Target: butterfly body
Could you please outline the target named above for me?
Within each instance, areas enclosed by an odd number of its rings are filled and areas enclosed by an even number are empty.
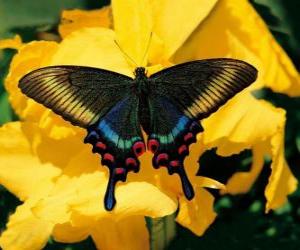
[[[183,192],[188,199],[192,199],[194,195],[193,187],[189,181],[183,166],[184,160],[189,153],[189,145],[196,141],[197,134],[203,130],[199,122],[203,118],[207,117],[237,93],[255,81],[257,74],[256,68],[240,60],[220,58],[194,61],[176,65],[158,72],[148,77],[145,68],[139,67],[135,69],[135,79],[107,70],[81,66],[52,66],[34,70],[23,77],[19,82],[19,86],[23,93],[49,108],[73,124],[87,129],[88,135],[83,142],[92,144],[93,152],[101,154],[101,163],[109,168],[109,179],[104,201],[106,210],[112,210],[116,202],[114,194],[115,186],[118,181],[126,181],[127,174],[132,171],[137,173],[140,167],[139,158],[147,149],[153,152],[152,164],[154,168],[166,167],[169,174],[178,174],[181,180]],[[141,128],[149,135],[146,143],[144,140]]]

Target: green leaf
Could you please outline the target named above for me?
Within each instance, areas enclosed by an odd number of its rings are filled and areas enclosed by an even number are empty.
[[[0,125],[1,125],[5,123],[13,120],[13,114],[8,100],[8,96],[6,92],[5,92],[0,95]]]
[[[21,0],[0,0],[0,8],[1,12],[0,19],[0,37],[10,37],[14,34],[24,31],[32,35],[36,32],[29,32],[33,29],[48,27],[50,29],[58,23],[60,18],[60,14],[63,9],[71,9],[75,8],[88,9],[102,6],[107,3],[107,1],[79,0],[53,0],[49,1],[33,0],[19,1]],[[33,39],[32,36],[27,37],[28,40]]]
[[[300,20],[299,16],[300,2],[299,0],[276,0],[278,1],[270,0],[252,0],[251,2],[256,9],[265,21],[273,34],[277,40],[283,47],[285,49],[296,65],[300,67],[300,45]]]
[[[150,249],[153,250],[161,250],[166,249],[170,243],[175,237],[176,235],[176,231],[175,214],[174,214],[160,218],[153,219],[151,218],[146,218],[147,226],[149,231],[150,237]]]

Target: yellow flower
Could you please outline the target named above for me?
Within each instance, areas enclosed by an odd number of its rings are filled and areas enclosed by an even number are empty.
[[[64,20],[59,29],[63,38],[62,42],[35,41],[21,45],[15,40],[0,43],[0,47],[11,47],[19,49],[17,55],[13,58],[5,84],[13,107],[23,122],[8,123],[0,129],[0,182],[24,202],[10,218],[7,229],[0,237],[0,246],[4,249],[42,249],[51,234],[56,241],[67,242],[79,241],[91,235],[99,249],[145,249],[149,244],[144,216],[159,217],[173,213],[179,204],[178,222],[198,235],[202,234],[213,221],[216,215],[213,209],[214,197],[202,187],[223,188],[222,184],[207,178],[194,176],[198,168],[198,158],[207,149],[216,147],[219,155],[230,155],[250,148],[253,153],[252,170],[248,173],[237,173],[227,184],[227,193],[247,192],[263,167],[263,158],[267,153],[272,159],[272,173],[266,188],[267,210],[277,208],[285,202],[287,195],[295,190],[297,182],[291,173],[284,158],[284,134],[285,112],[253,97],[250,91],[266,86],[289,95],[300,95],[300,82],[298,73],[284,52],[275,41],[262,21],[247,1],[218,0],[162,1],[132,0],[128,1],[114,0],[111,7],[92,12],[68,11],[63,14]],[[98,157],[91,154],[89,147],[83,145],[84,131],[69,124],[49,110],[24,96],[17,87],[19,79],[27,72],[44,66],[67,64],[91,66],[110,70],[131,76],[135,66],[130,63],[115,44],[115,39],[133,60],[141,65],[149,66],[148,71],[153,72],[170,65],[190,60],[214,57],[233,57],[250,62],[259,69],[259,79],[254,85],[236,96],[217,112],[203,121],[205,131],[190,148],[191,153],[184,163],[196,193],[195,198],[189,202],[183,197],[179,181],[176,176],[169,176],[165,172],[153,170],[151,164],[151,153],[146,153],[141,158],[141,172],[137,175],[129,175],[126,183],[118,185],[116,190],[117,206],[112,212],[105,211],[102,203],[107,181],[107,170],[101,166]],[[145,57],[151,31],[152,35],[150,49]]]

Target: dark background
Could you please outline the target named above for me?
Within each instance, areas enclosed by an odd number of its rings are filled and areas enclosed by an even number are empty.
[[[177,224],[177,236],[170,244],[168,249],[184,249],[188,250],[199,249],[212,250],[233,249],[250,249],[254,250],[277,249],[296,250],[300,249],[300,189],[291,195],[288,203],[279,210],[264,214],[264,206],[265,202],[264,191],[270,172],[270,162],[266,162],[262,173],[248,194],[233,196],[228,195],[220,197],[217,192],[211,191],[216,197],[215,208],[219,215],[214,223],[202,237],[198,237]],[[109,3],[109,1],[91,0],[53,0],[49,1],[29,0],[25,1],[15,0],[0,0],[0,38],[12,37],[16,33],[20,34],[25,42],[39,39],[41,33],[57,34],[57,26],[59,22],[60,12],[64,9],[78,8],[83,9],[95,9]],[[271,31],[277,40],[283,47],[299,70],[300,66],[300,0],[252,0],[250,1],[268,25]],[[276,106],[284,108],[287,112],[286,137],[286,157],[293,173],[299,180],[300,174],[300,157],[299,153],[300,147],[300,98],[290,98],[282,94],[274,93],[268,89],[263,89],[260,96],[271,102]],[[224,182],[236,171],[248,171],[251,160],[251,151],[245,151],[238,155],[224,158],[216,155],[215,149],[205,153],[200,160],[202,166],[200,174],[211,177]],[[0,55],[0,124],[18,119],[9,106],[3,84],[3,80],[7,72],[10,61],[15,52],[11,50],[5,50]],[[20,203],[12,194],[0,186],[0,230],[4,230],[9,216]],[[91,250],[96,249],[91,239],[75,244],[65,244],[57,243],[50,239],[45,249],[50,250],[71,250],[80,249]]]

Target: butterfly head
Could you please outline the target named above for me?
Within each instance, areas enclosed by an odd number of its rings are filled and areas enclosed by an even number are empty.
[[[146,69],[143,67],[137,67],[135,70],[134,75],[135,73],[136,78],[141,78],[146,77]]]

